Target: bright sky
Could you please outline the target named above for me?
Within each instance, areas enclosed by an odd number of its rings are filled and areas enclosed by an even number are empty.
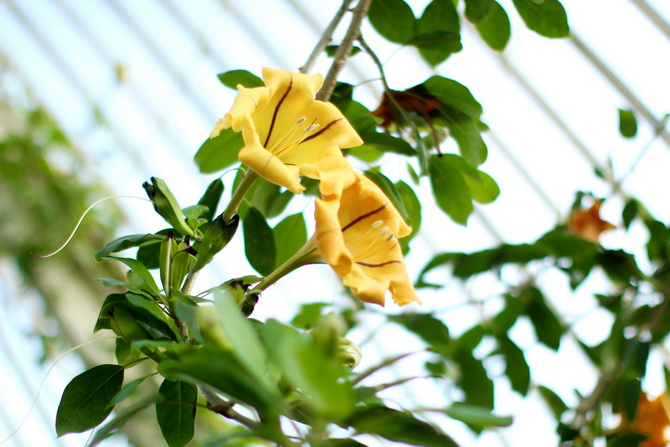
[[[11,99],[21,102],[25,88],[56,117],[68,134],[89,156],[90,175],[101,175],[115,193],[142,196],[141,183],[153,175],[165,179],[184,206],[196,201],[205,185],[214,177],[199,176],[191,158],[218,118],[227,111],[235,93],[219,84],[215,74],[240,67],[259,74],[262,66],[297,70],[304,62],[337,7],[337,2],[322,2],[317,9],[309,0],[247,2],[210,0],[186,4],[177,1],[71,0],[0,1],[0,51],[14,76],[3,80]],[[625,172],[643,149],[647,152],[623,188],[632,195],[648,199],[647,205],[661,220],[670,221],[670,209],[659,195],[670,187],[668,142],[653,137],[653,129],[638,110],[639,134],[629,141],[618,135],[617,108],[632,108],[632,104],[570,39],[548,40],[526,31],[509,1],[500,1],[512,18],[512,38],[502,58],[487,49],[468,25],[463,31],[464,52],[453,56],[436,71],[465,84],[484,107],[484,120],[489,126],[489,159],[481,168],[499,182],[502,193],[496,203],[482,207],[465,228],[457,225],[430,206],[425,207],[423,234],[414,241],[407,266],[415,276],[432,254],[447,251],[473,251],[493,246],[497,241],[489,226],[508,243],[530,242],[555,225],[558,213],[564,217],[578,190],[588,190],[606,198],[612,188],[594,176],[588,157],[605,167],[610,159],[617,178]],[[670,39],[663,29],[650,22],[633,0],[564,0],[572,30],[659,121],[669,111]],[[553,387],[567,400],[574,399],[574,388],[587,393],[595,381],[594,375],[564,365],[582,361],[573,346],[566,340],[558,356],[537,345],[528,325],[520,324],[512,334],[538,372],[533,381]],[[346,305],[338,293],[340,282],[323,267],[310,267],[293,274],[269,291],[255,316],[286,319],[301,302],[320,300]],[[480,313],[461,305],[468,296],[480,298],[498,293],[495,280],[484,276],[464,286],[453,281],[442,292],[421,291],[425,311],[436,310],[456,335],[476,322]],[[596,344],[609,321],[604,313],[591,313],[594,303],[591,293],[602,286],[596,277],[571,297],[562,278],[546,277],[553,305],[580,320],[574,330]],[[502,433],[511,446],[527,445],[528,423],[538,430],[532,445],[555,445],[554,425],[538,415],[547,412],[534,396],[524,402],[500,384],[499,413],[516,415],[516,424]],[[384,63],[391,86],[399,90],[415,85],[434,73],[411,50],[384,43],[367,25],[363,32]],[[54,396],[40,396],[45,416],[33,414],[21,434],[45,433],[37,445],[46,445],[53,433],[54,403],[77,365],[58,366],[59,378],[47,379]],[[120,202],[131,218],[123,234],[158,230],[164,226],[145,201],[125,200]],[[363,352],[368,365],[412,344],[398,342],[402,334],[396,327],[384,327]],[[355,57],[341,79],[356,84],[378,78],[373,64],[362,54]],[[618,229],[603,237],[602,244],[609,248],[637,251],[642,233],[635,227],[630,235]],[[229,277],[251,273],[247,266],[218,264],[198,284],[204,289]],[[445,429],[467,445],[496,446],[502,443],[495,433],[474,439],[458,425],[449,423]],[[372,108],[381,96],[380,83],[371,81],[358,98]],[[616,197],[603,205],[603,217],[618,224],[623,201]],[[30,403],[44,370],[32,372],[32,391],[27,386],[16,401]],[[664,0],[646,0],[667,24],[670,20],[670,3]],[[405,176],[404,160],[388,157],[388,175]],[[351,335],[361,342],[378,328],[372,315],[370,327]],[[14,428],[17,421],[0,419],[0,436]],[[552,112],[544,111],[523,83],[536,91]],[[318,275],[319,295],[303,286]],[[408,363],[400,373],[411,375],[421,362]],[[0,414],[24,414],[17,408],[0,407]],[[2,364],[13,364],[8,351],[0,352]],[[414,1],[412,5],[418,15],[428,1]],[[326,71],[330,60],[321,59],[316,71]],[[494,299],[483,310],[492,313],[499,304]],[[93,111],[104,117],[105,127],[98,126]],[[118,67],[127,74],[122,83],[117,80]],[[659,382],[652,382],[650,391],[660,393]],[[516,271],[502,271],[514,282]],[[5,368],[0,383],[14,383],[15,377],[4,381]],[[0,279],[5,290],[11,290],[6,279]],[[11,333],[25,333],[20,324]],[[17,439],[12,446],[28,445]],[[223,176],[229,185],[233,174]],[[386,311],[398,312],[391,304]],[[417,191],[428,191],[425,183]]]

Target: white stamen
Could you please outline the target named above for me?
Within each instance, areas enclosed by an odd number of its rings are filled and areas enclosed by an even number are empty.
[[[301,117],[296,120],[296,125],[300,126],[302,124],[306,121],[306,118],[305,117]]]
[[[383,221],[381,220],[377,220],[372,224],[372,228],[376,229],[376,228],[380,227],[383,223]]]
[[[310,124],[305,130],[305,132],[310,132],[315,130],[321,125],[317,124]]]
[[[380,236],[384,236],[388,230],[388,226],[384,226],[379,232]]]

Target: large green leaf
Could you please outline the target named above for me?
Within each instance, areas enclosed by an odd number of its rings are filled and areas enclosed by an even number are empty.
[[[302,213],[298,213],[289,216],[282,220],[273,230],[275,243],[277,250],[277,255],[276,262],[277,266],[281,265],[292,256],[303,246],[307,239],[307,230],[304,217]]]
[[[465,14],[468,20],[473,23],[478,23],[484,20],[489,17],[492,12],[494,0],[465,0]]]
[[[100,258],[104,260],[113,260],[121,262],[127,266],[142,280],[146,287],[139,287],[145,290],[154,297],[160,296],[160,290],[149,270],[139,261],[135,259],[111,256]]]
[[[267,276],[272,272],[276,265],[276,248],[273,231],[267,223],[263,215],[255,207],[250,207],[247,211],[243,223],[245,249],[245,253],[249,262],[256,271],[263,275]]]
[[[267,355],[262,345],[258,334],[252,325],[242,314],[239,308],[235,293],[238,289],[231,286],[219,288],[214,291],[216,314],[219,326],[226,338],[231,349],[245,366],[256,381],[268,388],[272,386],[267,376]]]
[[[113,407],[108,405],[112,398],[121,390],[124,373],[124,367],[117,365],[99,365],[75,377],[65,388],[56,414],[56,432],[59,437],[68,433],[77,433],[85,431],[97,426],[111,413]]]
[[[543,36],[553,38],[567,37],[569,34],[569,27],[565,10],[559,0],[544,0],[540,1],[532,0],[513,0],[516,9],[528,28]]]
[[[498,2],[491,0],[491,5],[489,14],[482,20],[476,23],[476,28],[482,38],[490,48],[501,52],[506,46],[511,34],[511,28],[509,18],[506,12]]]
[[[403,44],[407,43],[414,36],[415,18],[412,10],[404,0],[373,0],[370,6],[368,14],[368,19],[378,33],[387,39],[392,42]]]
[[[194,159],[201,173],[214,173],[224,169],[237,161],[237,155],[244,145],[242,134],[229,128],[222,130],[218,136],[205,140],[196,153]]]
[[[449,436],[441,432],[435,427],[414,417],[410,412],[399,411],[381,406],[360,408],[349,420],[350,425],[360,433],[367,433],[377,435],[389,440],[413,445],[429,447],[456,447],[457,445]]]
[[[429,161],[429,171],[432,188],[435,199],[438,205],[454,222],[465,225],[469,216],[473,210],[472,198],[470,190],[463,177],[462,173],[457,169],[443,157],[432,156]]]
[[[426,8],[417,23],[415,34],[409,43],[417,47],[422,57],[431,65],[435,66],[447,59],[450,54],[460,51],[463,48],[460,40],[460,21],[454,5],[450,0],[433,0]]]
[[[451,106],[472,118],[479,118],[483,111],[482,107],[474,97],[467,87],[452,79],[446,78],[439,76],[433,76],[427,80],[422,84],[428,91],[433,96],[439,100],[442,104]]]
[[[156,417],[164,437],[169,447],[183,447],[193,438],[194,434],[198,392],[196,385],[182,381],[176,381],[164,380],[159,389],[159,394],[164,398],[156,404]]]
[[[295,329],[271,320],[261,328],[261,334],[269,351],[272,361],[282,372],[286,380],[294,387],[299,390],[304,403],[314,412],[315,416],[337,421],[347,416],[353,409],[354,399],[351,384],[344,379],[346,371],[342,362],[336,355],[336,345],[324,346],[315,339],[299,332]]]
[[[158,366],[158,371],[170,380],[189,379],[213,388],[234,399],[252,406],[263,415],[276,415],[280,411],[283,399],[276,388],[267,388],[258,382],[236,355],[230,350],[207,344],[196,350],[193,346],[173,346],[169,359],[162,361]],[[207,328],[201,327],[204,337],[207,341]]]

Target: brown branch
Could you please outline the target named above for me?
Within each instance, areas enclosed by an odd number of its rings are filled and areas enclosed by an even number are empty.
[[[341,6],[329,24],[324,31],[319,41],[316,45],[305,64],[300,68],[300,72],[308,74],[312,69],[319,56],[332,40],[333,33],[341,21],[344,15],[349,9],[349,7],[353,0],[344,0]]]
[[[348,29],[334,56],[334,60],[326,77],[323,86],[316,96],[316,99],[323,101],[328,101],[335,87],[339,75],[351,53],[354,43],[360,35],[360,28],[363,20],[367,15],[370,4],[372,0],[359,0],[358,4],[353,10],[353,15],[352,20]]]

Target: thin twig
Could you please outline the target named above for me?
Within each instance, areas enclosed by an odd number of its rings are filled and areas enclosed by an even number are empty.
[[[335,30],[341,21],[344,15],[349,9],[349,7],[353,0],[344,0],[341,6],[329,24],[324,31],[320,39],[313,50],[305,64],[300,68],[300,72],[308,74],[312,69],[318,58],[331,41]]]
[[[202,386],[199,388],[207,402],[207,408],[225,417],[236,421],[249,428],[255,428],[258,424],[257,422],[233,410],[234,403],[223,399],[215,393]]]
[[[353,45],[360,35],[360,28],[363,20],[367,15],[370,4],[372,0],[359,0],[358,4],[353,10],[353,15],[352,20],[348,29],[334,56],[334,60],[326,77],[323,86],[316,96],[316,99],[323,101],[328,101],[335,87],[339,75],[352,51]]]

